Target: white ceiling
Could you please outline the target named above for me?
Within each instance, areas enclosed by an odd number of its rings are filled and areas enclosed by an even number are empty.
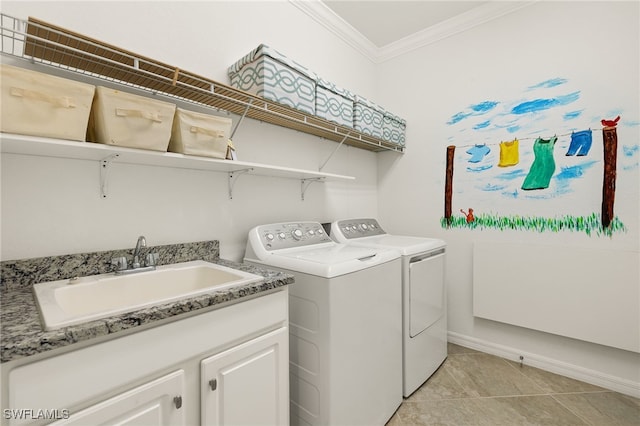
[[[407,52],[461,32],[532,4],[540,0],[494,0],[488,1],[430,0],[288,0],[294,5],[374,62],[380,63]]]
[[[462,14],[490,2],[486,1],[435,1],[431,0],[411,1],[333,1],[323,0],[323,3],[331,9],[340,17],[373,43],[376,47],[380,48]]]

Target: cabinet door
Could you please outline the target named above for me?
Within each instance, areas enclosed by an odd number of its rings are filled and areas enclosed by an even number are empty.
[[[288,349],[288,328],[284,327],[232,348],[201,361],[201,407],[202,425],[232,425],[236,426],[247,425],[288,425],[289,421]]]
[[[185,424],[181,398],[184,393],[184,370],[179,370],[172,373],[130,390],[76,413],[71,414],[69,418],[53,423],[57,426],[65,425],[110,425],[145,426],[160,425],[169,426]]]

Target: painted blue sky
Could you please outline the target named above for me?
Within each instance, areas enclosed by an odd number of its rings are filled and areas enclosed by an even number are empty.
[[[573,121],[583,116],[585,109],[580,105],[581,91],[572,89],[567,79],[561,78],[552,78],[535,84],[524,89],[522,99],[506,100],[489,99],[467,106],[464,110],[454,113],[446,123],[462,130],[469,128],[473,130],[496,131],[508,135],[524,136],[534,129],[538,130],[540,126],[534,126],[537,122],[550,116],[560,117],[564,122]],[[592,124],[581,119],[582,123],[573,123],[573,130],[581,130],[576,127],[586,125],[587,127]]]

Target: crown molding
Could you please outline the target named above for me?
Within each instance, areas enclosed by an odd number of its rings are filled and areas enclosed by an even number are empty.
[[[376,57],[378,63],[384,62],[395,57],[463,32],[480,25],[528,6],[537,2],[538,0],[532,1],[491,1],[473,9],[425,29],[414,34],[379,48]]]
[[[409,36],[379,48],[360,33],[321,1],[317,0],[288,0],[294,5],[344,41],[374,63],[381,63],[401,55],[470,29],[533,4],[540,0],[522,1],[491,1],[464,13]]]
[[[378,48],[370,41],[327,6],[322,1],[314,0],[290,0],[288,1],[315,20],[374,63],[377,62],[378,52]]]

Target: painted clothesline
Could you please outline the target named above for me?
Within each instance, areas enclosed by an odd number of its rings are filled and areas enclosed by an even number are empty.
[[[592,147],[593,132],[590,128],[589,130],[575,131],[571,133],[571,142],[565,156],[586,156]],[[556,135],[548,139],[536,138],[532,148],[536,158],[534,166],[539,163],[538,159],[544,157],[549,157],[541,162],[551,167],[555,168],[555,164],[553,160],[553,153],[554,147],[558,140],[558,136]],[[506,142],[500,142],[499,147],[500,148],[499,167],[508,167],[517,165],[519,162],[520,148],[520,140],[516,139]],[[483,163],[484,158],[491,152],[491,148],[485,144],[481,145],[475,144],[467,149],[465,153],[471,156],[467,161],[473,164]],[[479,172],[491,168],[491,166],[485,164],[475,167],[468,167],[468,171]],[[457,147],[451,146],[450,148],[454,149]]]
[[[616,170],[617,147],[618,143],[615,123],[619,120],[619,116],[611,124],[602,122],[604,126],[602,129],[604,153],[602,196],[601,224],[603,229],[609,228],[614,218],[614,209]],[[444,217],[448,226],[451,225],[452,217],[452,207],[453,189],[454,161],[456,146],[451,145],[447,147],[446,156],[445,194]]]
[[[511,142],[515,140],[521,141],[525,141],[530,140],[534,141],[541,138],[540,136],[535,137],[519,138],[515,137],[507,141],[503,141],[495,143],[467,144],[469,145],[449,145],[458,148],[464,148],[478,146],[498,146],[502,143],[507,142]],[[574,133],[576,133],[579,131],[572,131],[572,132],[561,134],[557,134],[545,139],[556,138],[566,136],[570,136]],[[603,127],[598,129],[594,129],[588,128],[579,132],[589,131],[593,132],[600,131],[608,127]]]

